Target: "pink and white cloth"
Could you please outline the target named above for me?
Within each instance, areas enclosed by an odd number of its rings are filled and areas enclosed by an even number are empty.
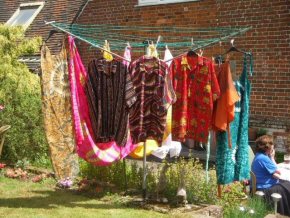
[[[133,144],[131,138],[129,137],[127,142],[124,147],[119,147],[115,141],[104,143],[96,143],[94,140],[91,122],[90,120],[88,103],[87,98],[85,92],[85,84],[87,80],[87,73],[84,67],[79,54],[76,46],[73,37],[69,36],[68,38],[70,54],[69,61],[69,71],[70,83],[72,106],[76,140],[77,146],[77,152],[80,157],[89,162],[95,165],[103,166],[108,165],[127,156],[129,154],[135,149],[137,145]]]

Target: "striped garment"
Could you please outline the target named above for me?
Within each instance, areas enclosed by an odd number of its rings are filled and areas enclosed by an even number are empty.
[[[129,73],[128,75],[127,67],[120,62],[114,60],[108,63],[104,58],[92,60],[89,64],[88,69],[88,80],[86,84],[86,93],[88,100],[90,111],[90,116],[92,124],[92,128],[94,133],[96,142],[106,143],[105,142],[115,141],[119,146],[123,146],[126,144],[128,136],[128,110],[136,100],[134,88]]]
[[[166,74],[167,67],[165,63],[154,57],[149,57],[143,56],[130,64],[129,71],[135,88],[137,99],[135,104],[130,108],[130,130],[133,143],[145,142],[148,139],[155,139],[160,144],[161,144],[165,128],[168,103],[168,99],[175,99],[167,96],[175,96],[170,79]]]
[[[75,137],[76,139],[76,151],[79,156],[83,159],[94,165],[99,166],[104,166],[112,164],[114,162],[124,158],[129,154],[135,149],[137,145],[133,144],[130,135],[125,146],[118,146],[115,141],[104,143],[96,143],[93,138],[93,134],[91,122],[89,114],[88,100],[85,91],[85,85],[88,79],[88,75],[86,70],[83,64],[72,36],[68,36],[70,52],[69,57],[69,77],[71,94],[72,110]]]

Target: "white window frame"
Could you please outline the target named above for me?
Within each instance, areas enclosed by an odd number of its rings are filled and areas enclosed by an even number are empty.
[[[199,0],[138,0],[138,5],[136,6],[146,6],[155,5],[166,4],[179,3],[190,2],[201,1]]]
[[[33,21],[42,9],[43,8],[45,3],[43,2],[34,2],[32,3],[22,3],[12,16],[5,24],[7,25],[11,25],[11,23],[19,14],[21,9],[27,7],[35,6],[39,6],[38,8],[25,24],[21,26],[25,29],[27,29],[29,26]]]

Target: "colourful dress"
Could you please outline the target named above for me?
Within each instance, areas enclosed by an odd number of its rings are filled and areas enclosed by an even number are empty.
[[[162,61],[154,57],[148,57],[144,56],[131,63],[129,70],[135,89],[137,99],[135,103],[130,109],[130,131],[134,143],[144,142],[148,139],[155,139],[160,145],[162,141],[165,128],[167,111],[167,104],[166,99],[171,99],[166,97],[168,89],[173,93],[169,95],[174,96],[171,86],[171,82],[166,76],[166,64]]]
[[[214,69],[213,62],[204,57],[196,57],[185,56],[174,60],[171,65],[171,72],[173,80],[173,86],[176,93],[177,101],[173,106],[172,125],[172,136],[174,140],[183,142],[187,138],[206,143],[208,139],[209,130],[212,123],[213,102],[219,97],[220,91]]]
[[[69,88],[67,54],[64,46],[59,54],[55,55],[51,54],[47,46],[43,45],[41,52],[41,62],[42,74],[41,78],[42,94],[42,110],[44,117],[44,124],[46,136],[49,145],[51,158],[54,171],[57,178],[62,180],[68,177],[72,178],[76,177],[79,171],[79,167],[77,155],[75,153],[75,145],[73,123],[71,115],[71,109],[72,107],[70,99],[71,97]]]
[[[104,143],[96,143],[94,139],[94,135],[92,130],[92,126],[89,109],[88,100],[85,93],[86,82],[88,81],[88,75],[83,65],[79,54],[73,38],[69,35],[69,46],[70,50],[69,63],[69,72],[71,95],[72,109],[72,113],[74,121],[74,127],[76,142],[77,143],[76,150],[79,156],[85,160],[95,165],[102,166],[111,164],[116,161],[125,157],[133,151],[136,147],[136,145],[132,143],[131,137],[129,135],[127,142],[124,146],[118,146],[116,141],[112,141]]]
[[[126,144],[128,136],[128,115],[129,109],[136,100],[134,88],[126,66],[119,61],[113,60],[109,62],[102,58],[100,59],[95,59],[90,62],[88,68],[88,79],[86,83],[86,92],[90,110],[90,116],[93,130],[96,142],[106,143],[104,142],[116,141],[117,145],[123,146]]]
[[[214,107],[213,116],[212,121],[213,119],[213,123],[212,125],[214,130],[219,131],[227,131],[229,137],[228,139],[229,147],[232,147],[230,135],[231,137],[230,130],[230,123],[234,120],[235,110],[235,103],[240,100],[240,98],[234,85],[232,78],[229,61],[228,60],[224,63],[216,66],[216,72],[221,92],[220,98],[215,102]]]
[[[217,130],[225,131],[229,129],[229,125],[234,119],[235,107],[235,103],[240,100],[240,98],[234,85],[230,69],[230,65],[229,61],[227,61],[220,66],[216,66],[216,71],[218,82],[220,86],[220,92],[221,90],[220,98],[215,102],[213,114],[213,128]]]
[[[240,96],[240,101],[236,102],[235,107],[235,114],[233,122],[230,125],[232,148],[229,148],[228,141],[228,135],[226,131],[217,132],[217,144],[216,167],[218,184],[227,184],[232,182],[236,180],[240,181],[244,179],[249,179],[250,175],[249,157],[248,129],[249,115],[249,110],[250,90],[251,86],[248,79],[247,64],[247,53],[244,58],[244,62],[243,71],[239,79],[234,82],[236,89]]]

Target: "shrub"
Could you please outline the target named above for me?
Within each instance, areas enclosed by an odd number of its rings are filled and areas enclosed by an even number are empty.
[[[40,80],[39,76],[31,73],[25,64],[19,62],[18,60],[20,56],[32,54],[39,50],[41,39],[39,38],[33,38],[29,39],[24,37],[24,30],[20,27],[10,27],[0,24],[0,105],[4,105],[6,107],[0,113],[0,126],[5,125],[12,125],[8,132],[3,149],[2,158],[6,160],[14,163],[18,160],[24,159],[31,162],[39,161],[45,163],[48,158],[48,148],[44,133],[41,109],[41,97]]]
[[[206,180],[206,174],[201,163],[197,160],[192,159],[188,160],[181,159],[175,163],[157,163],[147,168],[147,185],[148,195],[152,197],[160,196],[165,197],[172,203],[176,203],[176,196],[178,188],[180,184],[181,174],[185,175],[184,182],[187,193],[187,199],[189,203],[213,203],[217,200],[216,193],[216,182],[215,171],[211,169],[209,177],[210,179],[208,183]],[[106,167],[97,167],[83,161],[81,161],[80,168],[81,176],[91,179],[96,179],[100,181],[112,183],[123,189],[125,186],[125,178],[123,164],[122,162],[118,162]],[[142,187],[143,169],[138,166],[136,162],[126,161],[126,175],[128,188],[140,190],[141,194]],[[166,167],[165,174],[165,178],[166,182],[160,184],[161,173],[165,166]]]

